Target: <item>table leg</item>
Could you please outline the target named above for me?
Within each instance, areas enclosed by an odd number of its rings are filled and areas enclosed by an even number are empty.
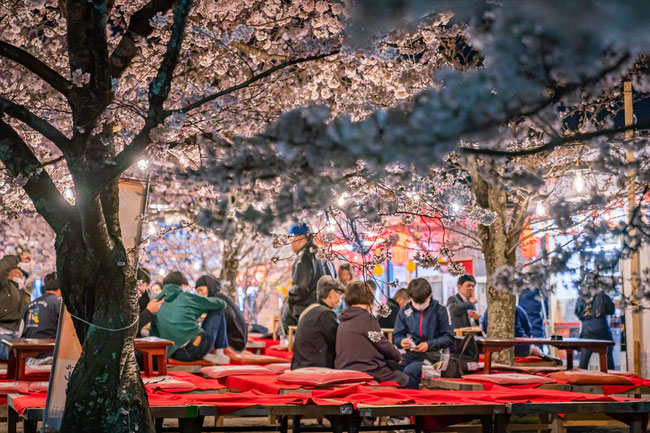
[[[159,375],[162,376],[166,376],[167,374],[167,361],[166,352],[165,354],[159,355],[157,357],[157,370]]]
[[[606,349],[605,352],[601,352],[599,353],[600,367],[600,371],[607,374],[608,368],[607,354],[607,350]]]
[[[144,375],[147,377],[151,377],[153,376],[152,367],[152,355],[148,352],[144,352],[142,353],[143,357],[143,365]]]
[[[19,416],[15,409],[9,406],[7,406],[7,432],[10,433],[16,433],[17,431],[17,424]]]
[[[484,367],[483,372],[484,370],[484,374],[489,374],[491,367],[491,351],[490,353],[489,351],[484,353]]]
[[[6,377],[9,380],[14,379],[12,380],[16,380],[18,372],[18,368],[16,356],[17,355],[15,350],[10,350],[9,353],[8,359],[8,363]]]
[[[23,354],[19,354],[17,360],[18,365],[17,376],[17,380],[24,380],[26,375],[25,371],[26,367],[26,358]]]
[[[280,417],[280,433],[288,433],[288,416],[284,416],[284,415]]]
[[[293,329],[289,328],[288,333],[288,351],[291,352],[293,351]]]
[[[573,368],[573,359],[574,351],[572,348],[566,350],[567,362],[567,370],[572,370]]]

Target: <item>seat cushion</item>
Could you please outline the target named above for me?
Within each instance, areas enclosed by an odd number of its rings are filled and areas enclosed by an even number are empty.
[[[274,364],[270,364],[266,366],[266,367],[274,373],[279,374],[281,374],[291,369],[291,364],[289,363],[278,363]]]
[[[546,377],[529,374],[519,373],[499,373],[495,374],[477,374],[463,375],[462,378],[470,381],[484,383],[489,383],[501,385],[515,385],[538,384],[542,384],[555,383],[555,380]]]
[[[214,379],[218,379],[226,377],[230,375],[251,375],[272,374],[274,373],[265,366],[257,365],[226,365],[222,366],[201,367],[201,372],[207,376]]]
[[[286,359],[278,358],[270,356],[262,355],[257,355],[245,350],[240,353],[238,353],[233,350],[229,348],[225,348],[224,352],[230,359],[230,363],[237,365],[265,365],[277,363],[286,363]]]
[[[278,376],[278,380],[282,382],[310,386],[329,386],[341,384],[367,382],[373,379],[371,376],[365,373],[352,370],[339,370],[317,367],[308,367],[294,370],[290,370]]]
[[[621,375],[617,375],[589,370],[576,369],[572,370],[557,372],[548,374],[548,377],[553,379],[567,382],[574,385],[629,385],[633,386],[634,382],[627,377]]]

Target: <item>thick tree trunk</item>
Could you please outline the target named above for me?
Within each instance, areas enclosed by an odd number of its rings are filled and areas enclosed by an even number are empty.
[[[239,248],[237,248],[238,240],[225,240],[223,244],[223,260],[220,278],[222,283],[223,291],[230,297],[235,299],[237,295],[237,291],[236,290],[237,284],[236,280],[239,266]]]
[[[481,241],[482,250],[485,258],[487,275],[488,326],[487,333],[489,338],[514,338],[514,326],[516,297],[509,293],[497,290],[490,284],[490,277],[500,266],[507,265],[514,266],[516,262],[516,253],[510,247],[507,224],[507,194],[503,185],[491,183],[483,179],[474,161],[470,161],[470,167],[472,187],[479,205],[497,213],[497,217],[494,223],[489,226],[479,225],[478,229]],[[514,349],[495,353],[492,358],[494,362],[512,365],[514,358]]]
[[[128,261],[120,239],[104,254],[98,255],[88,250],[88,244],[93,244],[93,240],[82,238],[80,224],[69,223],[56,237],[57,269],[62,286],[64,301],[73,318],[83,351],[69,382],[64,415],[60,432],[76,433],[154,432],[153,424],[146,394],[135,357],[134,346],[138,315],[134,272]],[[84,322],[88,322],[98,326],[89,326]]]

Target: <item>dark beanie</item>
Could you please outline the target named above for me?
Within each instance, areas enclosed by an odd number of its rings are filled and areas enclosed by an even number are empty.
[[[221,290],[221,286],[220,282],[213,277],[208,275],[205,275],[196,280],[196,287],[206,286],[208,290],[208,297],[212,297],[218,294]]]
[[[139,268],[137,271],[137,280],[149,284],[151,280],[150,274],[148,270],[144,268]]]
[[[56,272],[51,272],[53,273],[47,274],[44,278],[44,287],[45,291],[52,291],[60,289],[60,287],[58,279]]]
[[[200,277],[196,281],[196,287],[205,286],[209,285],[208,284],[208,276],[206,275],[204,275]]]
[[[163,280],[163,286],[170,284],[179,285],[177,286],[187,285],[188,283],[187,279],[186,278],[181,272],[177,271],[172,271],[165,276]]]

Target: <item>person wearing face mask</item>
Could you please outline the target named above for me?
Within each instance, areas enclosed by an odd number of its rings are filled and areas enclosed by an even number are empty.
[[[427,352],[435,351],[452,347],[455,339],[450,316],[446,308],[432,298],[432,290],[428,281],[422,278],[416,278],[410,282],[407,288],[407,292],[411,300],[398,314],[394,329],[393,342],[396,346],[405,350],[400,368],[409,378],[408,388],[417,389],[419,384],[422,372],[422,365],[427,356]]]
[[[293,355],[291,369],[310,367],[317,367],[334,368],[336,352],[336,337],[338,324],[334,310],[340,305],[342,295],[345,291],[345,286],[339,281],[330,276],[323,276],[318,280],[317,287],[318,302],[312,304],[303,311],[299,318],[293,346]]]
[[[22,270],[18,268],[19,264],[22,260],[28,260],[28,256],[22,257],[15,255],[6,255],[0,261],[0,339],[5,338],[10,339],[19,338],[21,321],[29,303],[24,291],[25,278]],[[0,359],[7,360],[8,356],[8,351],[6,345],[1,345],[0,350]]]

